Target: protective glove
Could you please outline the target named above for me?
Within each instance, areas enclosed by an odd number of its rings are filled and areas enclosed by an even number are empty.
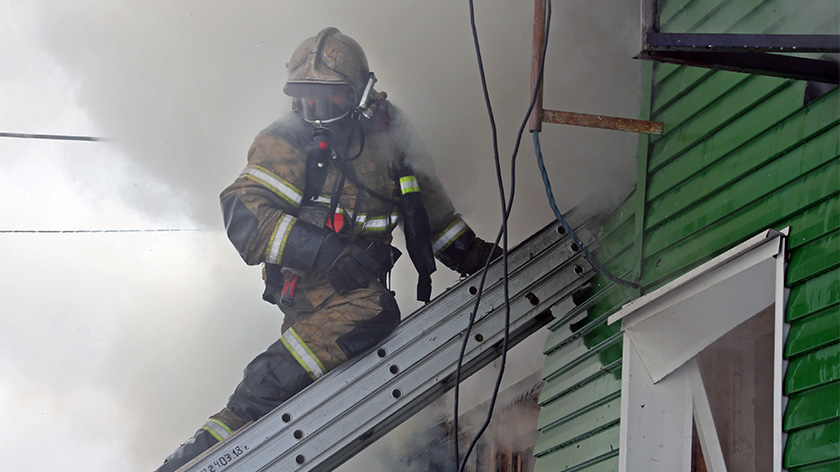
[[[331,234],[324,241],[315,259],[314,269],[322,273],[336,290],[340,294],[344,294],[350,291],[367,286],[371,278],[375,276],[379,268],[377,261],[354,244],[347,244],[336,236]]]
[[[467,251],[460,265],[460,271],[462,275],[467,276],[479,271],[483,269],[488,258],[495,259],[502,254],[502,249],[494,244],[486,242],[479,238],[475,238],[472,245]]]

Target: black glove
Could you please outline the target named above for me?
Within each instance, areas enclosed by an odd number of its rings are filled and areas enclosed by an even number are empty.
[[[460,265],[460,271],[462,275],[468,276],[483,269],[488,258],[495,259],[502,254],[502,249],[494,244],[484,241],[479,238],[475,238],[472,245],[467,251]]]
[[[375,259],[353,244],[347,244],[334,235],[329,235],[323,243],[315,259],[314,268],[324,274],[339,294],[344,294],[352,290],[365,287],[369,284],[370,279],[378,272],[379,265]]]

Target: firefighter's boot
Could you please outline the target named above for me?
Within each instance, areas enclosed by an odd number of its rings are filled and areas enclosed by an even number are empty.
[[[246,420],[226,408],[214,416],[188,440],[180,446],[164,460],[164,463],[154,472],[174,472],[190,461],[226,438],[236,430],[246,424]]]

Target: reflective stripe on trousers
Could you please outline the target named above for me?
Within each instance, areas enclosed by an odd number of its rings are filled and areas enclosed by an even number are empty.
[[[284,345],[307,372],[311,377],[315,381],[326,373],[325,367],[315,354],[308,348],[306,344],[298,335],[293,328],[290,328],[283,333],[281,338]]]
[[[222,441],[233,433],[231,429],[221,421],[216,419],[211,418],[201,429],[208,431],[211,435],[219,441]]]
[[[284,331],[281,337],[253,360],[245,369],[243,379],[228,402],[228,408],[241,417],[255,421],[343,362],[373,347],[395,329],[400,320],[399,311],[392,294],[372,276],[368,286],[339,295],[325,277],[302,277],[293,307],[284,307]]]

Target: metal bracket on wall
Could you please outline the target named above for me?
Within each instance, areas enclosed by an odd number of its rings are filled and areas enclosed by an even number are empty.
[[[680,33],[660,31],[659,0],[642,0],[642,50],[635,58],[661,62],[723,70],[833,84],[840,84],[840,65],[835,61],[823,58],[817,59],[786,55],[796,53],[818,53],[827,54],[840,52],[840,34],[741,34],[719,33]]]
[[[536,101],[530,117],[530,132],[541,132],[543,122],[604,129],[650,134],[662,135],[664,130],[663,123],[642,120],[564,111],[547,110],[543,109],[542,85],[545,80],[540,80],[540,64],[542,60],[542,47],[545,39],[546,15],[546,0],[535,0],[534,13],[531,84],[531,94],[533,95],[539,81],[539,88],[536,92]]]
[[[241,430],[182,468],[181,472],[329,471],[341,464],[452,388],[455,382],[455,368],[478,291],[479,273],[462,281],[407,317],[391,336],[370,352],[337,368],[255,423]],[[552,321],[551,308],[574,293],[596,273],[593,268],[559,223],[554,222],[508,253],[508,285],[510,297],[509,348]],[[462,378],[466,378],[501,355],[506,315],[502,263],[498,260],[488,268],[487,281],[463,359]],[[568,220],[585,244],[596,247],[595,233],[599,228],[599,221],[587,219],[571,210]]]
[[[542,122],[616,130],[650,134],[662,135],[664,127],[662,122],[657,122],[600,115],[596,115],[561,111],[547,110],[541,109]]]
[[[710,52],[688,51],[662,51],[647,49],[639,53],[635,58],[659,62],[708,68],[753,74],[789,78],[806,81],[833,84],[840,82],[840,69],[837,63],[829,60],[813,59],[761,52]]]

